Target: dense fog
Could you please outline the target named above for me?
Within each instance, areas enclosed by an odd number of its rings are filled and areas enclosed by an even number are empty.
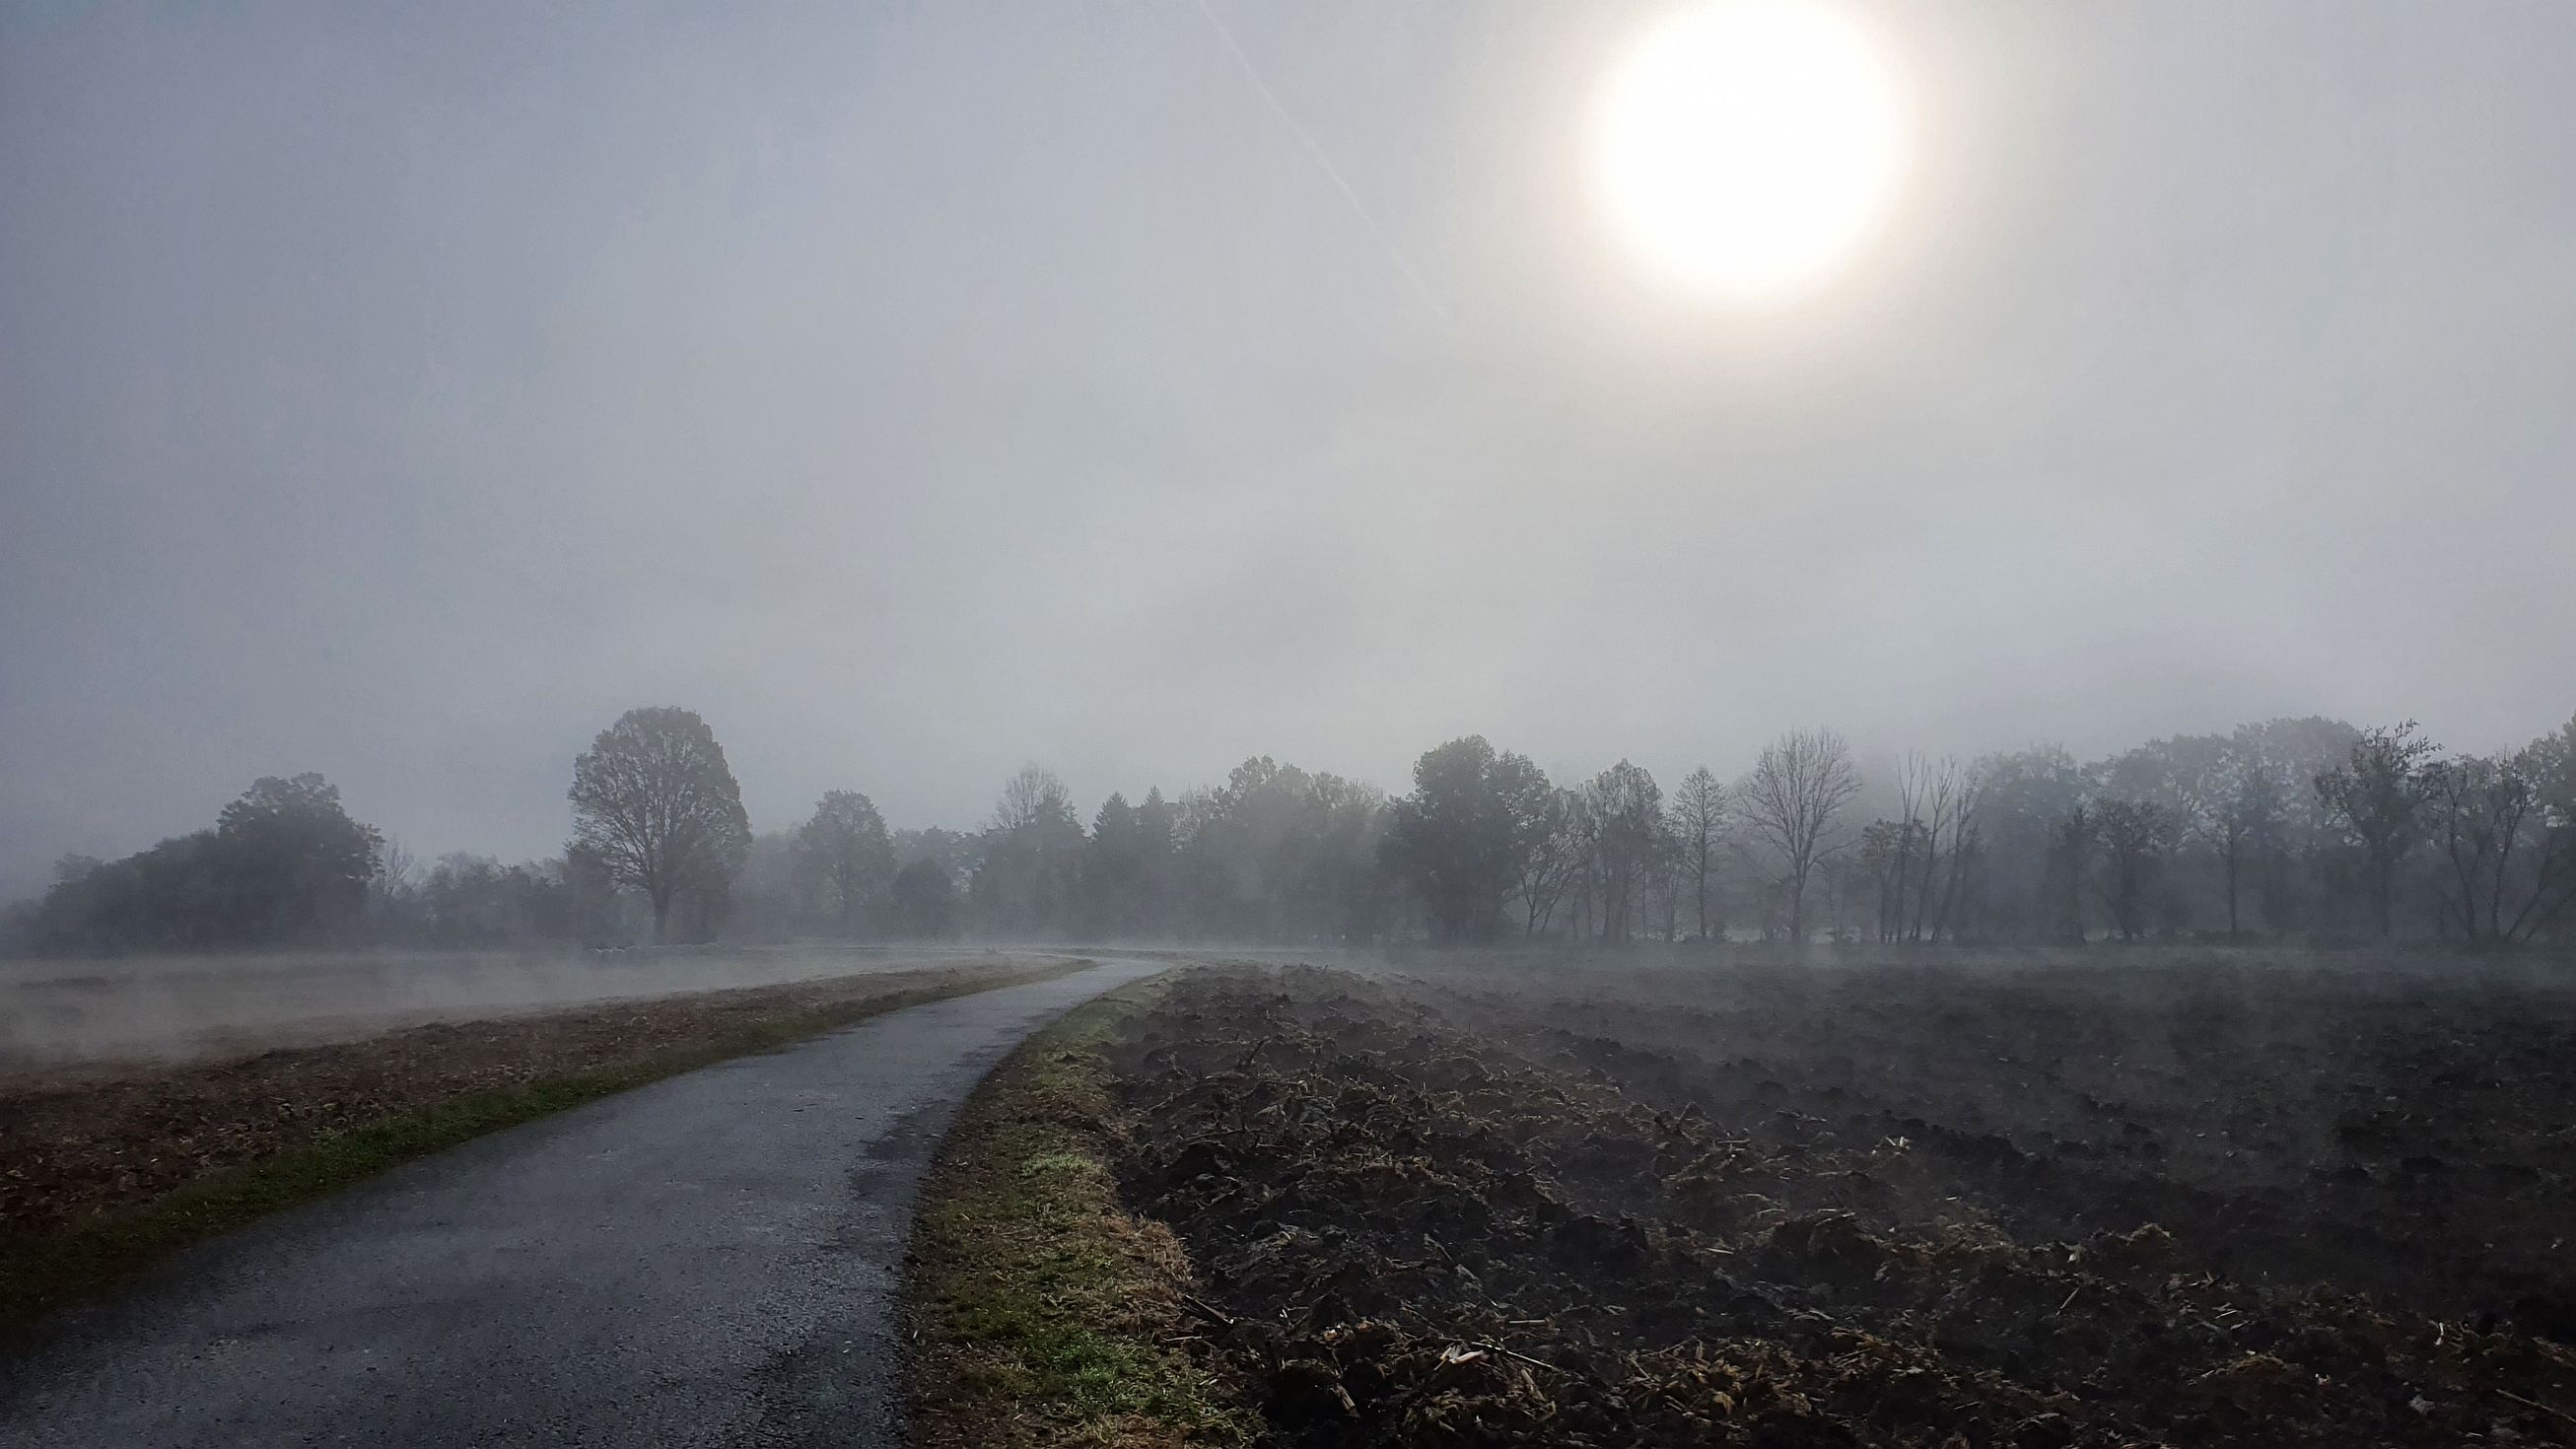
[[[0,17],[0,877],[16,949],[72,953],[323,942],[630,941],[713,937],[1106,934],[1313,941],[1505,936],[2533,936],[2565,865],[2554,750],[2576,680],[2574,212],[2576,11],[2355,5],[1868,8],[1898,150],[1875,229],[1794,302],[1745,306],[1666,285],[1602,201],[1604,90],[1669,5],[1210,4],[783,6],[749,17],[608,6],[22,10]],[[631,706],[686,706],[722,741],[740,808],[685,889],[619,882],[566,806],[574,758]],[[1408,843],[1417,756],[1476,734],[1529,770],[1493,787],[1518,822],[1465,873]],[[1845,737],[1854,789],[1816,839],[1757,822],[1744,787],[1784,731]],[[2461,769],[2408,754],[2377,837],[2317,789],[2362,735],[2413,718]]]
[[[722,742],[694,711],[654,706],[628,712],[600,734],[571,771],[572,839],[561,855],[516,864],[460,851],[426,862],[349,814],[323,776],[260,780],[206,829],[114,862],[66,856],[51,890],[9,914],[10,945],[39,955],[367,944],[454,947],[837,939],[1162,940],[1366,946],[1390,943],[1725,941],[1957,944],[2429,940],[2498,948],[2566,938],[2576,915],[2576,724],[2492,756],[2447,752],[2411,723],[2363,728],[2323,718],[2277,720],[2220,734],[2162,739],[2089,763],[2051,745],[1977,756],[1863,761],[1832,731],[1788,731],[1724,775],[1703,765],[1668,783],[1626,759],[1592,776],[1556,781],[1530,759],[1469,735],[1423,753],[1403,794],[1256,756],[1216,783],[1112,794],[1089,811],[1051,770],[1031,763],[1009,778],[978,828],[892,827],[865,792],[828,791],[804,821],[755,829]]]

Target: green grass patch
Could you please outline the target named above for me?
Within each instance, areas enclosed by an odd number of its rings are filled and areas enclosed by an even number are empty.
[[[1109,1067],[1099,1048],[1121,1019],[1156,989],[1150,982],[1084,1006],[1021,1049],[972,1098],[925,1187],[913,1234],[904,1303],[912,1346],[906,1369],[916,1443],[927,1449],[1036,1449],[1040,1446],[1240,1446],[1252,1442],[1251,1420],[1176,1341],[1186,1332],[1187,1259],[1166,1229],[1124,1214],[1108,1164],[1115,1131]]]
[[[1066,975],[1090,963],[1071,963],[887,992],[726,1028],[703,1042],[505,1088],[471,1091],[387,1117],[177,1188],[134,1210],[99,1216],[62,1232],[0,1240],[0,1337],[30,1330],[54,1310],[100,1292],[186,1247],[478,1137],[727,1059],[770,1050],[905,1007]]]

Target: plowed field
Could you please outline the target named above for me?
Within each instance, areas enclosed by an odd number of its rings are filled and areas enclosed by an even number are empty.
[[[2576,1443],[2576,999],[2554,989],[2217,971],[1975,973],[1925,969],[1632,973],[1585,978],[1376,982],[1305,968],[1197,973],[1134,1023],[1114,1054],[1128,1127],[1118,1171],[1128,1207],[1175,1230],[1202,1284],[1198,1350],[1264,1415],[1266,1438],[1281,1445],[2419,1445]]]

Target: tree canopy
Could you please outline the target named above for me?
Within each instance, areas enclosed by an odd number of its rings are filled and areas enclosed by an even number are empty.
[[[667,940],[670,903],[683,892],[720,896],[749,847],[750,829],[737,784],[711,728],[696,713],[682,708],[650,707],[630,710],[598,735],[590,749],[577,758],[571,792],[575,825],[572,847],[592,853],[618,882],[642,892],[652,906],[655,940]]]

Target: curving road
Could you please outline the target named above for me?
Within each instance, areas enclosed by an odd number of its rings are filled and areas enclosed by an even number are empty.
[[[729,1061],[467,1144],[191,1252],[117,1303],[76,1313],[32,1356],[0,1364],[0,1446],[359,1445],[898,1445],[903,1438],[894,1370],[893,1301],[918,1180],[964,1096],[1022,1038],[1076,1004],[1168,963],[1107,962],[1070,976],[904,1009],[783,1051]]]

